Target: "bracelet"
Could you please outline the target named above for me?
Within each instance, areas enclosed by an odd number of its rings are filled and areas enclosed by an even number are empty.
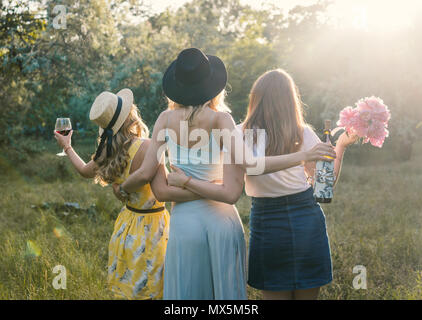
[[[182,184],[182,188],[185,189],[186,188],[186,184],[192,179],[192,176],[189,176],[187,180]]]
[[[70,145],[63,149],[64,152],[66,153],[68,149],[72,148],[72,146]]]
[[[129,197],[129,193],[128,193],[123,189],[121,183],[119,186],[119,192],[123,199],[124,198],[126,201]]]

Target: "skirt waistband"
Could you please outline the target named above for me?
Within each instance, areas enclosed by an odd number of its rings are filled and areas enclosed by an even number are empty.
[[[298,193],[277,197],[251,197],[252,199],[252,203],[261,205],[268,204],[272,205],[275,204],[283,205],[296,203],[309,199],[314,199],[313,194],[314,192],[312,187],[310,187],[306,190]]]
[[[164,205],[163,207],[159,207],[150,209],[140,209],[134,208],[128,205],[126,205],[126,208],[130,211],[137,213],[156,213],[164,210],[165,209]]]

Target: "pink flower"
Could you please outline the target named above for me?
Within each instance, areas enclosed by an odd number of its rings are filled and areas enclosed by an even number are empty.
[[[361,99],[356,103],[357,107],[357,109],[360,113],[367,112],[371,112],[372,110],[371,106],[367,104],[366,100],[365,99]]]
[[[353,129],[354,133],[358,135],[359,137],[363,137],[367,136],[368,132],[368,121],[363,120],[363,118],[358,115],[355,120],[354,122]]]
[[[384,133],[385,127],[384,123],[376,120],[372,120],[372,121],[368,127],[368,135],[372,137],[379,137],[383,135]]]
[[[392,117],[388,108],[380,98],[372,97],[365,99],[364,100],[369,107],[371,108],[372,118],[372,119],[376,119],[380,121],[387,122]]]
[[[384,140],[385,139],[381,139],[371,138],[369,139],[371,144],[376,147],[381,148],[383,146]]]
[[[349,107],[344,108],[340,113],[340,119],[337,123],[338,126],[343,127],[348,127],[352,126],[358,112],[357,111],[357,110],[349,106]]]
[[[344,108],[340,113],[340,119],[337,123],[337,125],[344,128],[350,134],[355,134],[362,138],[364,144],[369,142],[376,147],[382,147],[385,139],[389,134],[387,129],[391,114],[388,108],[379,97],[370,97],[369,98],[365,98],[358,101],[355,108],[349,107]]]
[[[364,100],[368,106],[372,109],[373,112],[381,112],[385,110],[386,108],[386,107],[381,99],[373,96],[372,97],[366,98]]]
[[[383,122],[387,125],[388,125],[388,121],[390,120],[391,116],[390,112],[387,108],[386,110],[374,113],[373,112],[372,119],[377,120]]]
[[[362,121],[368,121],[371,119],[371,115],[372,116],[370,111],[366,110],[359,112],[359,116]]]

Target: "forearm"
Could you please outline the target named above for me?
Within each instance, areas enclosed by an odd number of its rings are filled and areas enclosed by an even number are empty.
[[[156,193],[157,199],[158,200],[164,202],[183,202],[188,201],[197,200],[201,198],[201,196],[189,190],[178,187],[168,186],[167,186],[163,188],[158,192],[154,192],[154,189],[153,191],[155,195]]]
[[[202,198],[201,196],[189,190],[176,187],[169,186],[168,194],[169,200],[166,201],[179,202],[181,202],[197,200]]]
[[[246,167],[246,173],[249,175],[258,175],[265,174],[287,169],[296,166],[300,165],[306,158],[306,153],[301,151],[299,152],[276,156],[272,156],[255,158],[256,160],[254,167],[250,166]]]
[[[83,161],[72,147],[71,147],[66,150],[66,153],[69,159],[73,166],[82,177],[87,178],[92,178],[95,176],[95,172]]]
[[[121,187],[128,193],[132,193],[136,192],[139,188],[146,184],[150,182],[151,178],[150,176],[146,174],[145,169],[144,171],[142,167],[140,168],[134,172],[122,183]]]
[[[343,159],[346,148],[342,146],[338,145],[335,148],[336,154],[337,156],[334,162],[334,167],[335,181],[334,186],[336,185],[339,179],[341,171]]]
[[[121,186],[127,193],[131,193],[136,192],[139,188],[148,183],[152,182],[156,174],[159,167],[160,167],[160,163],[156,159],[153,152],[151,152],[151,146],[149,146],[146,154],[143,160],[141,166],[137,170],[130,174],[128,178],[123,182]]]
[[[241,195],[234,192],[229,192],[228,188],[223,184],[216,184],[206,181],[196,179],[192,179],[185,184],[185,188],[199,195],[204,198],[221,202],[232,204],[236,203],[240,196]]]
[[[155,136],[151,141],[141,165],[138,169],[129,176],[121,186],[127,193],[132,193],[137,191],[141,187],[146,184],[151,182],[154,178],[156,174],[158,169],[164,160],[163,155],[164,149],[159,150],[163,142],[157,142]]]
[[[264,173],[269,173],[278,171],[290,168],[296,166],[297,166],[304,162],[306,158],[306,153],[301,151],[300,152],[296,152],[294,153],[277,156],[267,157],[265,161],[265,168]]]

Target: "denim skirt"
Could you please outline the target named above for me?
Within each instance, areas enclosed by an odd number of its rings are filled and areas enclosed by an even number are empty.
[[[274,291],[305,289],[320,287],[332,281],[332,267],[329,241],[326,229],[325,216],[319,204],[314,200],[312,187],[305,191],[290,195],[274,198],[252,198],[252,204],[250,216],[250,230],[248,284],[256,289]]]

